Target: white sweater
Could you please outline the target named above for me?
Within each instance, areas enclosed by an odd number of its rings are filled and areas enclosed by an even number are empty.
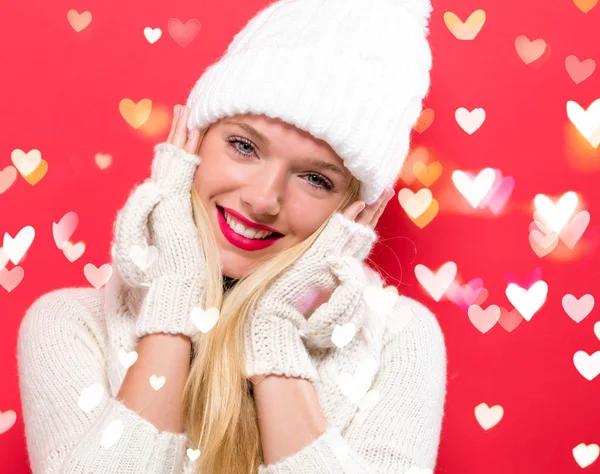
[[[185,433],[160,432],[149,422],[115,398],[126,374],[126,353],[136,350],[135,319],[142,297],[133,290],[127,291],[112,277],[104,289],[64,288],[42,295],[28,309],[20,326],[18,338],[18,359],[19,379],[27,446],[33,474],[187,474],[193,472],[193,462],[187,454],[188,448],[194,449]],[[368,332],[372,337],[354,338],[377,355],[378,365],[368,393],[362,398],[352,400],[343,394],[335,379],[343,371],[353,373],[359,363],[350,357],[342,355],[353,351],[319,350],[309,352],[320,375],[328,384],[315,386],[322,408],[328,416],[329,430],[298,452],[269,466],[261,465],[258,474],[308,473],[344,473],[395,474],[404,473],[414,466],[433,469],[437,458],[446,392],[446,353],[443,333],[435,317],[425,306],[409,298],[400,295],[395,306],[386,318],[371,320]],[[94,409],[84,411],[79,405],[81,392],[95,384],[103,386],[103,398]],[[116,444],[106,447],[109,431],[120,428],[124,430]],[[378,400],[363,410],[358,409],[378,395]],[[373,271],[370,277],[382,284]]]

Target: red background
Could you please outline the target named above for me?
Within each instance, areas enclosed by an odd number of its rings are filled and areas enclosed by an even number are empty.
[[[433,53],[432,87],[424,105],[436,115],[427,128],[414,133],[412,161],[441,162],[441,177],[429,187],[439,204],[439,213],[423,229],[413,223],[396,199],[389,204],[378,228],[382,240],[372,255],[390,284],[434,310],[445,334],[448,353],[448,392],[436,473],[580,473],[572,451],[578,444],[600,444],[600,375],[588,381],[574,367],[573,356],[577,351],[600,352],[600,341],[594,334],[594,323],[600,320],[598,307],[578,323],[569,317],[561,305],[564,294],[600,296],[598,261],[600,198],[600,148],[593,148],[566,116],[566,102],[573,100],[586,110],[600,95],[600,70],[577,84],[564,65],[568,56],[599,61],[600,4],[585,13],[572,1],[553,2],[509,0],[505,2],[434,1],[430,37]],[[99,267],[109,262],[112,221],[131,188],[149,174],[153,145],[166,139],[173,104],[183,103],[204,68],[219,58],[233,37],[258,10],[269,3],[263,0],[223,0],[216,2],[25,2],[4,4],[0,22],[2,50],[2,129],[0,135],[0,172],[11,166],[12,151],[38,149],[48,164],[47,174],[33,186],[19,174],[14,183],[0,194],[0,238],[7,232],[14,238],[24,226],[34,226],[37,237],[20,263],[25,278],[10,292],[0,285],[0,412],[15,410],[17,422],[0,436],[0,463],[3,472],[29,473],[18,389],[16,354],[17,331],[25,310],[43,293],[66,286],[90,286],[82,270],[88,262]],[[513,309],[504,292],[509,281],[526,282],[535,271],[549,286],[546,302],[532,318],[510,331],[497,324],[484,334],[473,325],[465,311],[445,297],[437,303],[416,279],[414,269],[420,263],[435,271],[448,260],[458,264],[457,284],[481,277],[489,295],[481,307],[493,304]],[[543,258],[535,254],[528,239],[536,194],[543,193],[555,200],[570,189],[579,195],[578,211],[587,210],[592,217],[588,227],[572,251],[562,243]],[[516,179],[514,190],[500,214],[471,207],[452,183],[453,170],[477,173],[488,166]],[[54,244],[51,225],[71,210],[79,215],[79,225],[71,241],[86,243],[84,255],[71,264]],[[477,8],[486,11],[485,23],[473,41],[457,40],[443,19],[449,10],[465,21]],[[127,123],[118,106],[126,97],[136,103],[146,98],[152,101],[151,115],[139,129]],[[521,35],[544,39],[548,46],[541,58],[526,65],[517,52],[514,41]],[[456,109],[485,108],[486,120],[474,134],[465,133],[455,118]],[[503,406],[504,416],[493,428],[483,430],[473,412],[480,403]],[[178,36],[173,19],[199,21],[201,31],[192,39]],[[78,33],[68,22],[67,11],[92,12],[92,22]],[[396,188],[422,189],[408,166]],[[144,27],[160,28],[163,36],[152,45],[143,35]],[[95,162],[96,152],[112,155],[112,165],[102,170]],[[600,457],[585,471],[600,473]],[[5,272],[16,267],[8,261]]]

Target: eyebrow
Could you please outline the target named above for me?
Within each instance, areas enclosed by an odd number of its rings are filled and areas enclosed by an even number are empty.
[[[261,133],[249,124],[232,120],[227,120],[222,123],[237,126],[243,129],[254,138],[258,141],[263,143],[267,147],[271,142]],[[348,179],[347,175],[338,166],[331,162],[309,157],[308,163],[313,166],[323,169],[327,169],[340,175],[345,179]]]

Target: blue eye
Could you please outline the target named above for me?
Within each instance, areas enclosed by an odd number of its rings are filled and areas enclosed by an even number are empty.
[[[238,154],[244,156],[251,156],[244,153],[240,152],[238,148],[234,144],[242,143],[250,147],[249,151],[253,152],[255,150],[254,149],[253,145],[249,142],[242,139],[232,138],[231,138],[227,140],[229,143],[231,148]]]
[[[248,157],[255,152],[255,148],[253,144],[248,140],[244,139],[240,137],[231,137],[227,139],[228,145],[235,153],[244,157]],[[319,180],[316,185],[314,181],[307,181],[311,186],[331,192],[335,187],[331,181],[318,173],[312,172],[305,175],[315,177]],[[250,148],[250,150],[246,149],[250,154],[244,153],[246,152],[241,152],[237,146],[237,144],[243,144]]]

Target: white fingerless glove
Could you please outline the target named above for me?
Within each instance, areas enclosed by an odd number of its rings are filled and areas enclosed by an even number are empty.
[[[201,161],[199,157],[165,141],[154,147],[155,156],[152,165],[151,177],[135,188],[128,198],[124,207],[118,214],[115,227],[114,260],[124,282],[131,286],[142,286],[149,287],[135,325],[137,337],[155,333],[183,334],[191,338],[198,330],[190,318],[192,310],[203,302],[203,293],[205,274],[205,264],[192,210],[191,195],[194,173]],[[151,239],[148,247],[147,235]]]
[[[378,236],[374,230],[350,220],[340,213],[335,213],[309,250],[269,287],[257,305],[255,313],[247,318],[245,324],[245,343],[244,347],[247,377],[262,374],[275,374],[305,378],[314,382],[318,380],[318,375],[307,352],[302,336],[311,327],[302,311],[306,299],[318,289],[333,289],[337,284],[336,279],[330,267],[344,257],[352,257],[360,261],[365,260]],[[326,324],[322,321],[314,321],[319,325]]]

